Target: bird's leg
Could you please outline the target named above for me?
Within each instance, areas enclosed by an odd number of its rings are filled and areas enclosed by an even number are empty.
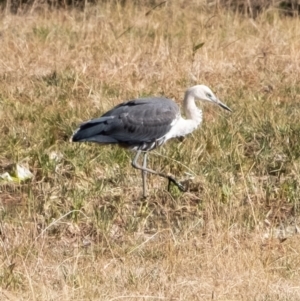
[[[165,173],[158,172],[148,168],[140,166],[137,161],[142,151],[140,150],[138,150],[136,155],[135,156],[132,161],[132,166],[137,169],[141,170],[142,172],[146,172],[150,173],[155,174],[168,179],[169,181],[169,186],[171,182],[177,186],[181,191],[185,191],[185,187],[174,178],[173,176],[164,174]],[[143,186],[143,194],[145,197],[145,192],[144,185]],[[142,174],[143,176],[143,173]]]
[[[143,188],[143,197],[146,198],[147,196],[147,188],[146,183],[147,173],[144,169],[148,168],[147,167],[147,157],[148,153],[146,152],[145,152],[143,160],[143,168],[142,172]]]
[[[143,162],[143,167],[140,167],[138,163],[137,162],[140,155],[142,151],[140,150],[138,150],[136,155],[135,156],[132,161],[132,166],[135,168],[140,169],[142,174],[143,188],[143,197],[146,198],[147,196],[146,189],[147,191],[146,184],[146,170],[145,172],[146,167],[147,155],[147,151],[144,155]]]

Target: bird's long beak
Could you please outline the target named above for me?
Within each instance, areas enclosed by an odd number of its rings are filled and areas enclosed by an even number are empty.
[[[224,109],[229,111],[232,112],[232,110],[218,99],[217,100],[217,104]]]

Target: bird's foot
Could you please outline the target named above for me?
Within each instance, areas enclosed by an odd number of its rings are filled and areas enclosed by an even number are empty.
[[[171,183],[172,183],[178,187],[180,191],[185,192],[186,190],[185,186],[179,182],[173,177],[172,176],[168,176],[169,183],[168,184],[168,191],[170,191],[170,187]]]

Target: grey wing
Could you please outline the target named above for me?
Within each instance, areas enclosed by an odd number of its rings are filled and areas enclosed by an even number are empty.
[[[74,133],[72,137],[72,141],[75,142],[79,142],[88,141],[102,143],[118,143],[118,141],[107,135],[106,136],[106,132],[110,125],[113,121],[113,117],[105,118],[107,117],[99,117],[101,118],[94,119],[86,122],[80,125],[80,126]]]
[[[152,144],[165,136],[172,127],[172,122],[179,116],[179,109],[176,103],[169,99],[163,98],[144,98],[130,101],[119,105],[106,113],[98,119],[94,119],[83,124],[80,127],[73,136],[73,141],[89,141],[101,143],[119,143],[128,146],[137,146],[145,144]]]

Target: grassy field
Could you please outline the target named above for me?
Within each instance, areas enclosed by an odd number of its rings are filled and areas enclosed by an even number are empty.
[[[108,3],[88,8],[84,12],[39,10],[22,16],[2,15],[0,23],[0,175],[9,170],[17,163],[28,168],[35,175],[32,179],[19,183],[0,181],[0,300],[6,300],[219,300],[300,300],[300,206],[300,34],[300,19],[280,16],[276,11],[269,10],[254,20],[225,11],[218,11],[194,1],[169,1],[156,9],[128,4],[124,7]],[[97,116],[120,102],[140,96],[163,95],[174,99],[180,104],[186,88],[199,83],[207,85],[233,110],[231,114],[209,104],[201,105],[205,120],[200,128],[182,141],[172,141],[149,155],[149,164],[152,168],[173,174],[188,186],[188,192],[182,193],[174,186],[168,193],[166,180],[154,176],[148,178],[150,196],[143,201],[140,173],[131,167],[132,152],[116,147],[69,143],[69,137],[81,122]]]

